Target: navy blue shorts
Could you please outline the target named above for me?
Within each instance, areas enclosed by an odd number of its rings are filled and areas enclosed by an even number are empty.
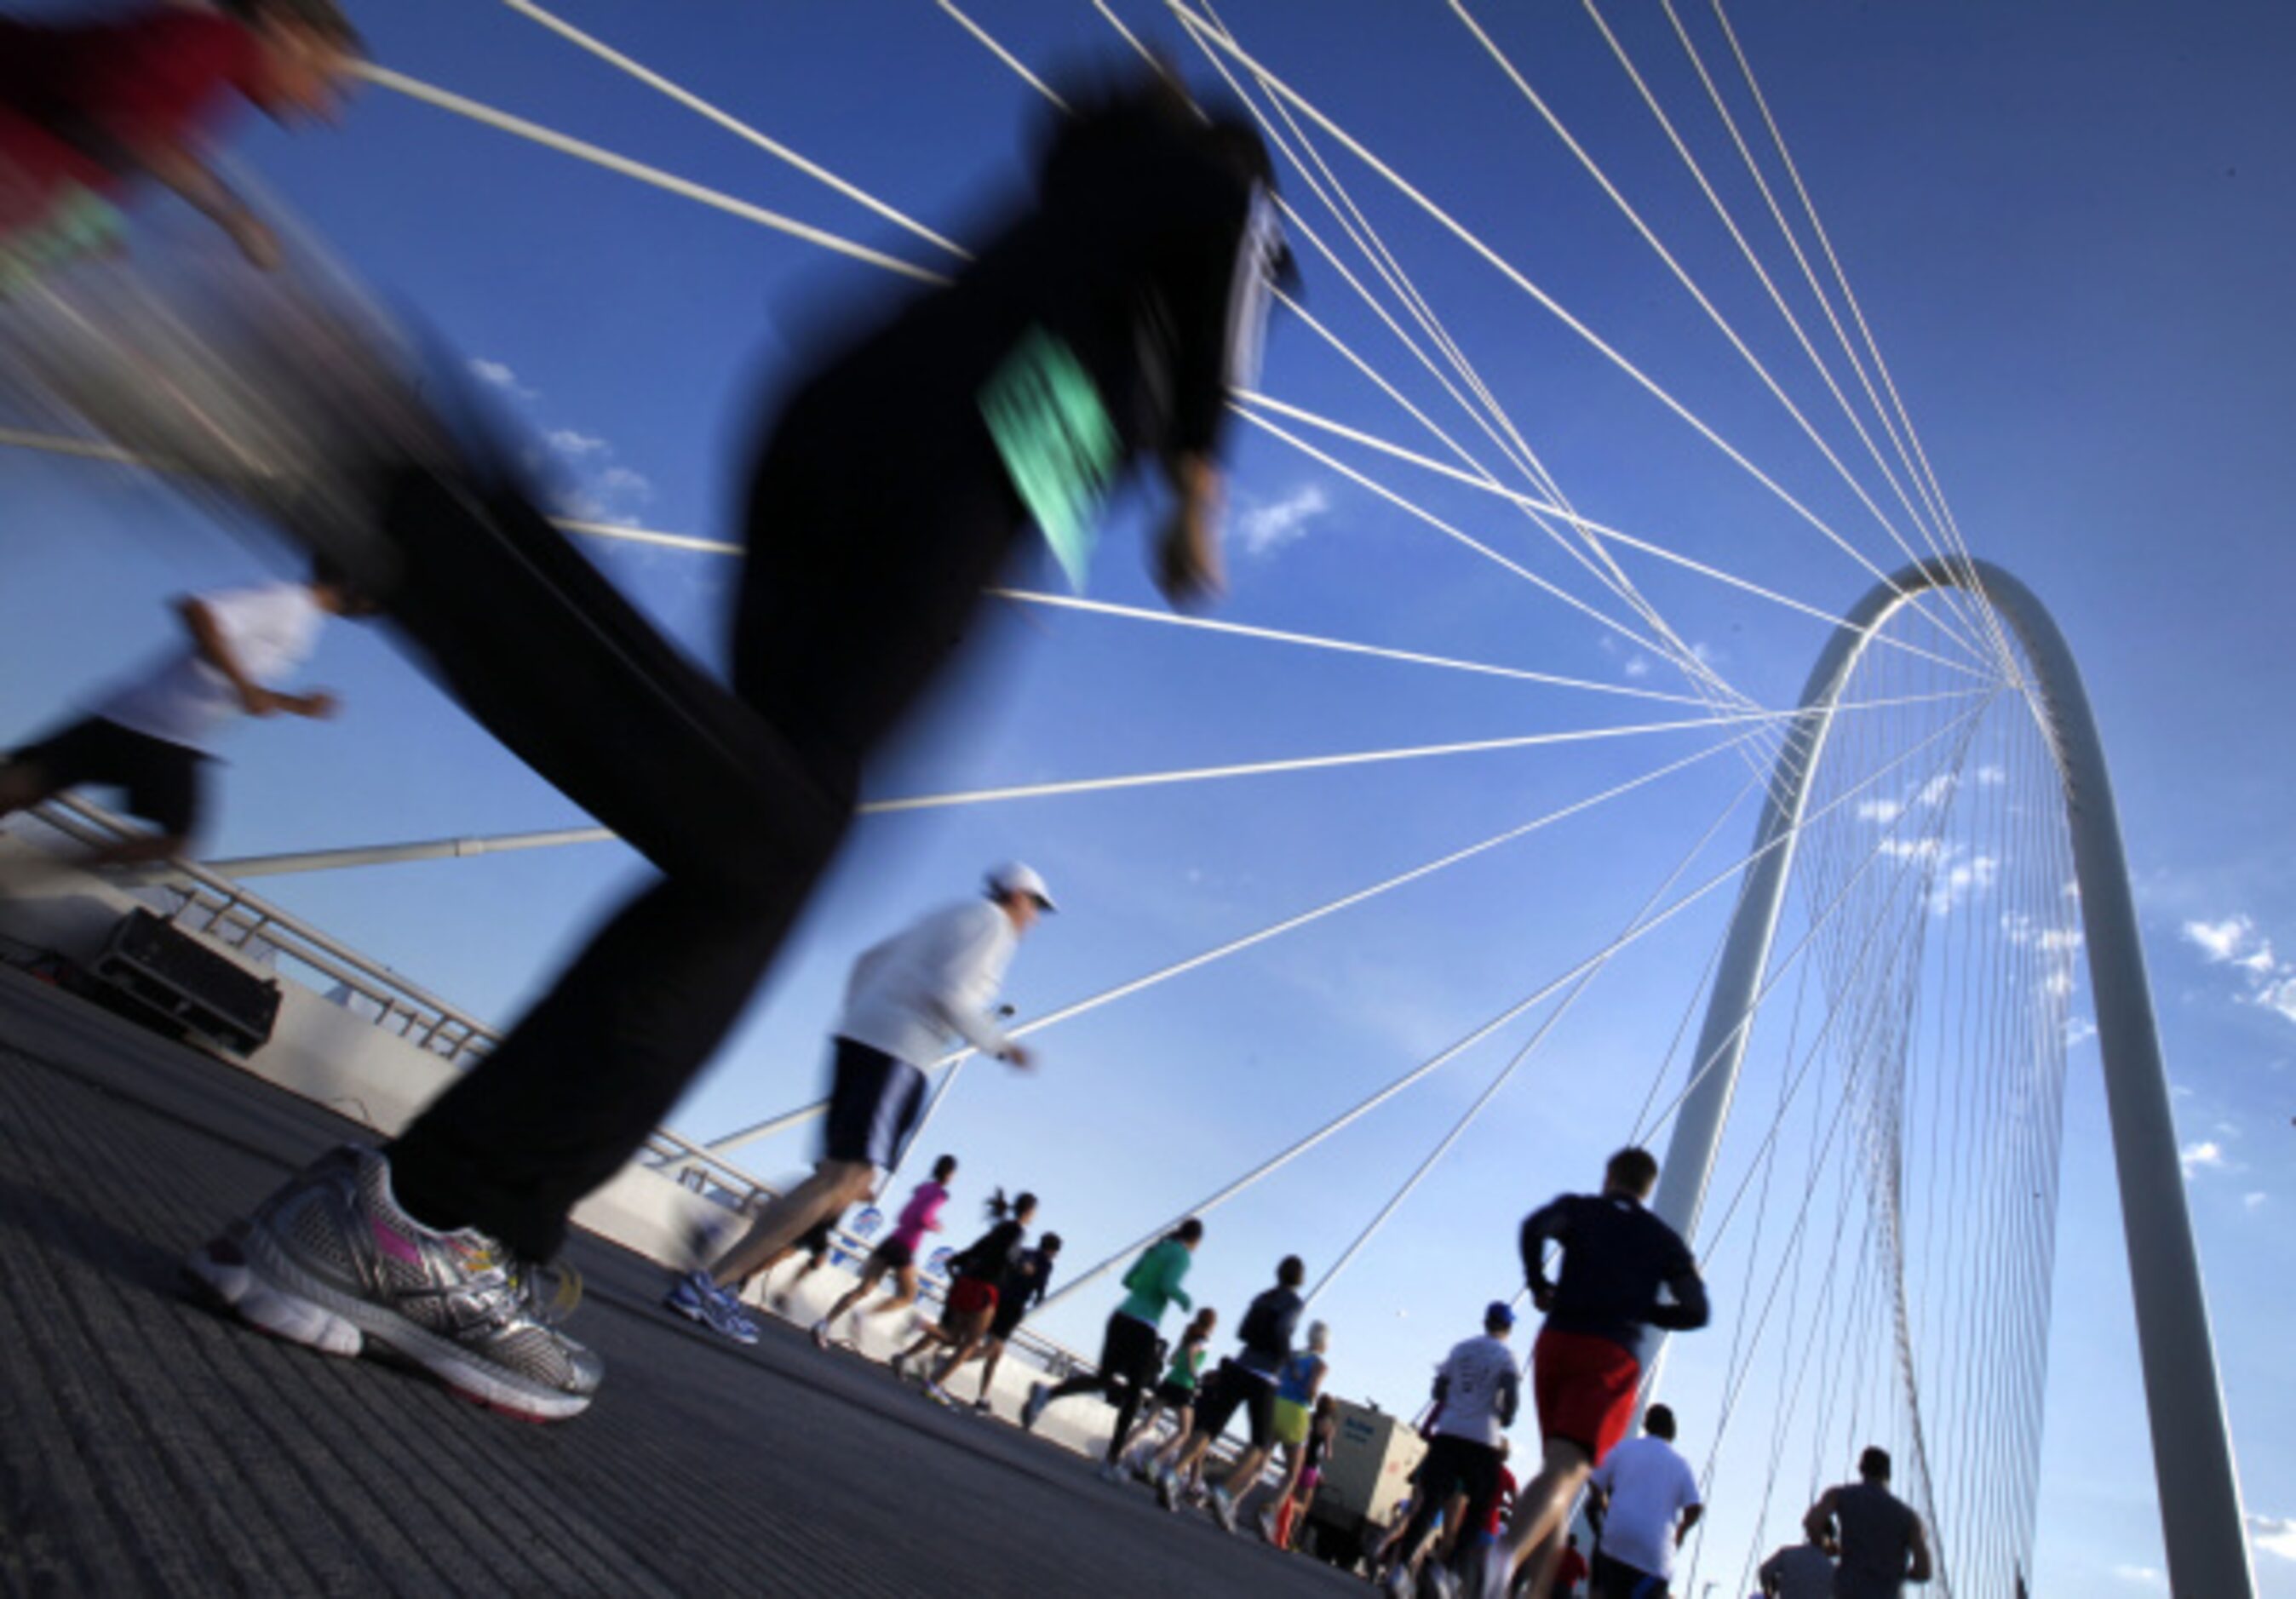
[[[895,1167],[923,1107],[926,1082],[922,1070],[871,1046],[841,1037],[834,1039],[834,1079],[824,1133],[824,1159],[845,1162],[868,1162],[886,1170]]]

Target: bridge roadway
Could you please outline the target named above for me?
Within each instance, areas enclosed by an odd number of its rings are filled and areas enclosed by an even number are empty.
[[[608,1360],[607,1382],[587,1414],[545,1428],[498,1416],[376,1362],[335,1360],[275,1342],[184,1300],[176,1287],[178,1258],[308,1158],[351,1135],[350,1123],[234,1069],[169,1044],[9,969],[0,969],[0,1594],[114,1595],[215,1593],[982,1595],[1330,1595],[1361,1589],[1336,1572],[1219,1530],[1199,1513],[1166,1516],[1142,1488],[1103,1486],[1082,1459],[1003,1423],[943,1413],[857,1357],[824,1355],[777,1323],[751,1350],[725,1344],[659,1308],[660,1267],[586,1235],[570,1247],[586,1293],[571,1327]]]

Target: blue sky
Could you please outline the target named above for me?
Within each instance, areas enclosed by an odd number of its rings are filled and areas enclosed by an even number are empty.
[[[2172,18],[2136,5],[1953,5],[1732,12],[1969,542],[2038,590],[2081,658],[2120,789],[2234,1425],[2266,1594],[2296,1595],[2296,1413],[2284,1376],[2289,1060],[2296,1055],[2296,912],[2281,726],[2292,676],[2278,619],[2294,331],[2280,302],[2296,232],[2296,139],[2282,104],[2296,20],[2262,4]],[[974,1068],[932,1138],[963,1156],[962,1201],[995,1182],[1036,1187],[1078,1263],[1095,1259],[1513,1004],[1611,939],[1745,780],[1726,756],[1462,867],[1046,1034],[1034,1079]],[[830,304],[882,288],[863,267],[378,91],[336,132],[241,139],[245,157],[364,278],[487,367],[497,400],[549,454],[568,504],[651,528],[726,535],[755,399]],[[677,1114],[684,1130],[711,1135],[814,1097],[836,987],[855,949],[1013,853],[1042,867],[1068,907],[1022,950],[1010,988],[1024,1015],[1054,1007],[1645,773],[1712,740],[1677,734],[871,820],[734,1046]],[[1895,554],[1857,502],[1445,6],[1240,3],[1225,12],[1240,40],[1879,562]],[[935,722],[878,775],[879,793],[908,793],[1693,717],[1686,709],[1000,605]],[[1727,909],[1715,895],[1623,956],[1329,1295],[1339,1384],[1403,1409],[1484,1300],[1513,1287],[1513,1225],[1626,1136]],[[571,0],[563,14],[945,233],[1018,184],[1029,91],[931,5],[648,7]],[[1328,145],[1329,158],[1580,511],[1825,608],[1846,608],[1867,574],[1497,275]],[[1238,431],[1229,619],[1636,686],[1681,687],[1671,669],[1278,443]],[[217,855],[572,824],[572,808],[497,751],[373,633],[338,629],[312,668],[348,706],[336,725],[263,724],[234,735]],[[2036,1593],[2165,1591],[2095,1048],[2071,1054]],[[248,554],[132,477],[9,456],[0,739],[29,730],[160,641],[165,597],[253,571]],[[359,12],[385,63],[918,261],[929,249],[503,9],[417,1]],[[482,1013],[504,1018],[635,873],[627,851],[599,847],[273,882],[280,900]],[[1479,8],[1476,14],[1836,447],[1857,443],[1581,10]],[[1217,1215],[1197,1271],[1211,1301],[1237,1307],[1286,1249],[1328,1260],[1529,1034],[1532,1016]],[[1653,603],[1757,701],[1790,703],[1824,635],[1823,624],[1651,562],[1629,564]],[[1775,273],[1793,270],[1661,16],[1621,5],[1611,21]],[[1430,451],[1411,421],[1297,325],[1277,326],[1264,389],[1318,413]],[[725,562],[600,545],[603,566],[701,653],[714,655]],[[1357,452],[1360,468],[1577,593],[1595,592],[1494,501]],[[1103,49],[1113,37],[1089,6],[982,0],[977,18],[1039,66]],[[1313,257],[1308,306],[1431,413],[1448,403]],[[1103,543],[1094,596],[1151,604],[1130,505]],[[1676,1400],[1697,1438],[1721,1355],[1684,1341]],[[1755,1491],[1719,1482],[1715,1564],[1735,1573]],[[1049,1332],[1091,1345],[1107,1298],[1090,1290],[1046,1317]],[[1729,865],[1752,824],[1728,820],[1686,884]],[[773,1173],[809,1152],[792,1138],[746,1157]],[[1710,12],[1683,7],[1702,50],[1720,48]]]

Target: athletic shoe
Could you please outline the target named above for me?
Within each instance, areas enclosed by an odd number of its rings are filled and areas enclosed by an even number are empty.
[[[586,1408],[603,1374],[596,1354],[555,1331],[553,1323],[579,1294],[568,1276],[561,1307],[546,1305],[541,1273],[473,1228],[444,1233],[423,1226],[401,1210],[391,1192],[387,1160],[376,1151],[345,1146],[323,1157],[186,1259],[185,1275],[249,1323],[283,1339],[334,1355],[389,1354],[410,1360],[464,1397],[537,1422],[568,1418]]]
[[[824,1350],[828,1349],[830,1343],[828,1323],[824,1320],[816,1320],[810,1329],[810,1336],[816,1348]]]
[[[1178,1509],[1177,1483],[1177,1473],[1168,1466],[1158,1471],[1153,1480],[1153,1485],[1158,1503],[1167,1513],[1176,1513]]]
[[[1415,1587],[1412,1579],[1407,1562],[1398,1560],[1390,1568],[1382,1586],[1387,1599],[1413,1599]]]
[[[1224,1531],[1233,1534],[1236,1529],[1234,1508],[1231,1496],[1223,1487],[1214,1486],[1209,1491],[1209,1503],[1210,1513]]]
[[[664,1305],[739,1343],[754,1344],[759,1336],[758,1328],[734,1292],[718,1286],[707,1272],[696,1269],[679,1278],[663,1301]]]
[[[1271,1545],[1277,1544],[1276,1529],[1276,1509],[1271,1506],[1256,1519],[1257,1527],[1263,1540]]]
[[[1459,1599],[1459,1581],[1455,1572],[1447,1565],[1437,1563],[1427,1570],[1426,1582],[1432,1587],[1437,1599]]]
[[[1514,1585],[1514,1573],[1505,1554],[1505,1545],[1502,1544],[1487,1550],[1482,1567],[1480,1592],[1482,1599],[1509,1599]]]
[[[899,1382],[906,1381],[908,1374],[909,1351],[904,1349],[894,1354],[889,1363],[891,1373]]]
[[[843,1342],[857,1349],[861,1348],[865,1324],[863,1313],[857,1309],[848,1315]]]
[[[1051,1390],[1049,1385],[1042,1383],[1033,1383],[1022,1409],[1021,1419],[1024,1431],[1032,1431],[1049,1399]]]
[[[714,1286],[705,1272],[696,1269],[686,1273],[675,1279],[670,1289],[662,1300],[663,1306],[697,1321],[702,1319],[708,1297],[714,1292]]]
[[[994,1412],[992,1402],[985,1393],[974,1401],[972,1407],[977,1414],[993,1415]]]
[[[1126,1480],[1126,1474],[1119,1463],[1104,1461],[1096,1470],[1095,1473],[1099,1480],[1104,1483],[1119,1486]]]
[[[958,1401],[937,1381],[928,1378],[922,1383],[922,1390],[928,1398],[946,1408],[961,1408]]]

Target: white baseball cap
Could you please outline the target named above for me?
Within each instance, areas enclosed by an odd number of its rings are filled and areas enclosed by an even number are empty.
[[[1056,911],[1057,907],[1042,877],[1034,869],[1021,862],[1009,861],[994,867],[987,873],[987,885],[992,894],[1001,896],[1013,893],[1021,893],[1034,898],[1047,911]]]

